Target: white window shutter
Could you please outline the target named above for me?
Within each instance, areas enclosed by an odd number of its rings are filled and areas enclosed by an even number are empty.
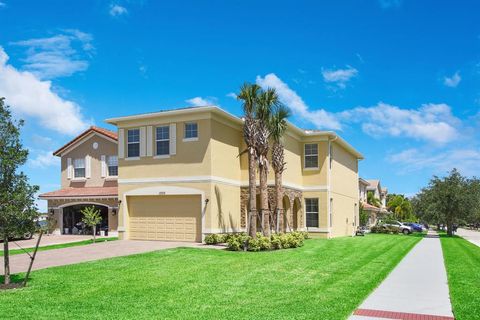
[[[106,175],[107,170],[106,161],[106,157],[105,155],[101,155],[101,177],[104,178],[105,178],[107,174]]]
[[[171,124],[170,125],[170,155],[175,155],[176,153],[176,125],[177,124],[173,123]]]
[[[124,158],[125,150],[125,144],[124,133],[124,129],[119,129],[118,132],[118,157],[120,158]]]
[[[140,157],[145,157],[146,155],[146,128],[144,127],[140,127]]]
[[[90,178],[91,176],[91,158],[88,154],[85,158],[85,172],[86,178]]]
[[[146,155],[148,156],[152,156],[153,154],[153,147],[152,149],[153,143],[152,145],[153,131],[152,126],[147,126],[146,141]]]
[[[72,179],[72,170],[73,172],[72,164],[72,160],[71,158],[67,158],[67,179]]]

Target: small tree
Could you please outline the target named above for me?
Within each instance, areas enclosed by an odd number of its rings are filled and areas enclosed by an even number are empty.
[[[27,233],[33,233],[35,230],[35,220],[39,216],[35,205],[35,194],[38,190],[38,186],[31,186],[26,175],[23,172],[17,173],[18,168],[26,162],[28,154],[27,150],[23,148],[20,138],[20,129],[23,125],[23,121],[13,121],[9,107],[4,105],[4,98],[0,98],[0,237],[4,243],[4,284],[9,286],[10,282],[9,239],[20,237]]]
[[[360,226],[366,226],[368,223],[369,218],[369,214],[364,208],[363,204],[361,203],[360,202],[359,218],[360,222]]]
[[[96,227],[102,220],[102,218],[100,214],[100,210],[96,208],[92,205],[91,207],[86,207],[80,212],[84,215],[82,219],[82,220],[87,226],[92,227],[93,231],[93,241],[95,244],[96,238]]]

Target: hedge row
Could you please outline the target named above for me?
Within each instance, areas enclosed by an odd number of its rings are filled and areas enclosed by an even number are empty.
[[[261,233],[257,233],[257,238],[252,238],[245,233],[227,234],[211,234],[206,236],[204,240],[206,244],[211,245],[222,243],[226,243],[229,250],[236,251],[257,251],[274,250],[299,247],[304,245],[304,240],[309,238],[308,232],[292,232],[288,233],[272,234],[271,237],[264,237]]]

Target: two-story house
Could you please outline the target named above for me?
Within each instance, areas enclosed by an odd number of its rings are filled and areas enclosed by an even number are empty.
[[[234,116],[217,107],[207,106],[172,110],[107,119],[107,123],[118,126],[118,231],[121,238],[130,239],[200,241],[206,234],[247,230],[248,178],[248,165],[246,155],[239,156],[245,148],[242,136],[242,119]],[[307,230],[313,235],[328,237],[353,235],[359,221],[358,160],[363,159],[362,155],[334,132],[326,131],[308,131],[289,124],[284,140],[287,168],[283,174],[283,203],[285,210],[283,225],[284,230]],[[269,176],[270,208],[275,208],[273,188],[274,177],[271,171]]]
[[[367,225],[375,225],[380,217],[388,212],[386,204],[386,200],[388,192],[388,188],[382,188],[381,185],[380,180],[366,180],[362,178],[359,178],[359,198],[364,210],[367,211],[369,218]],[[376,206],[372,205],[367,202],[368,197],[368,193],[372,193],[373,197],[379,201],[379,204]]]
[[[117,201],[118,189],[117,185],[118,167],[117,134],[108,130],[97,127],[92,127],[53,153],[61,159],[61,189],[39,195],[41,199],[47,200],[49,213],[54,215],[57,226],[55,233],[60,234],[77,234],[82,232],[80,223],[83,216],[81,212],[86,206],[94,206],[100,210],[103,219],[100,225],[101,230],[108,231],[112,234],[116,234],[118,222],[117,217],[118,206]]]

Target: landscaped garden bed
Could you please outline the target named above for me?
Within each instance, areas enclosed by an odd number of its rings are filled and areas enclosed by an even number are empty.
[[[309,238],[308,232],[292,232],[288,233],[283,233],[273,234],[269,237],[263,236],[261,233],[257,233],[256,238],[252,238],[245,233],[227,234],[211,234],[206,236],[204,241],[208,245],[213,245],[222,243],[226,243],[228,249],[232,251],[262,251],[295,248],[303,246],[304,240]]]

